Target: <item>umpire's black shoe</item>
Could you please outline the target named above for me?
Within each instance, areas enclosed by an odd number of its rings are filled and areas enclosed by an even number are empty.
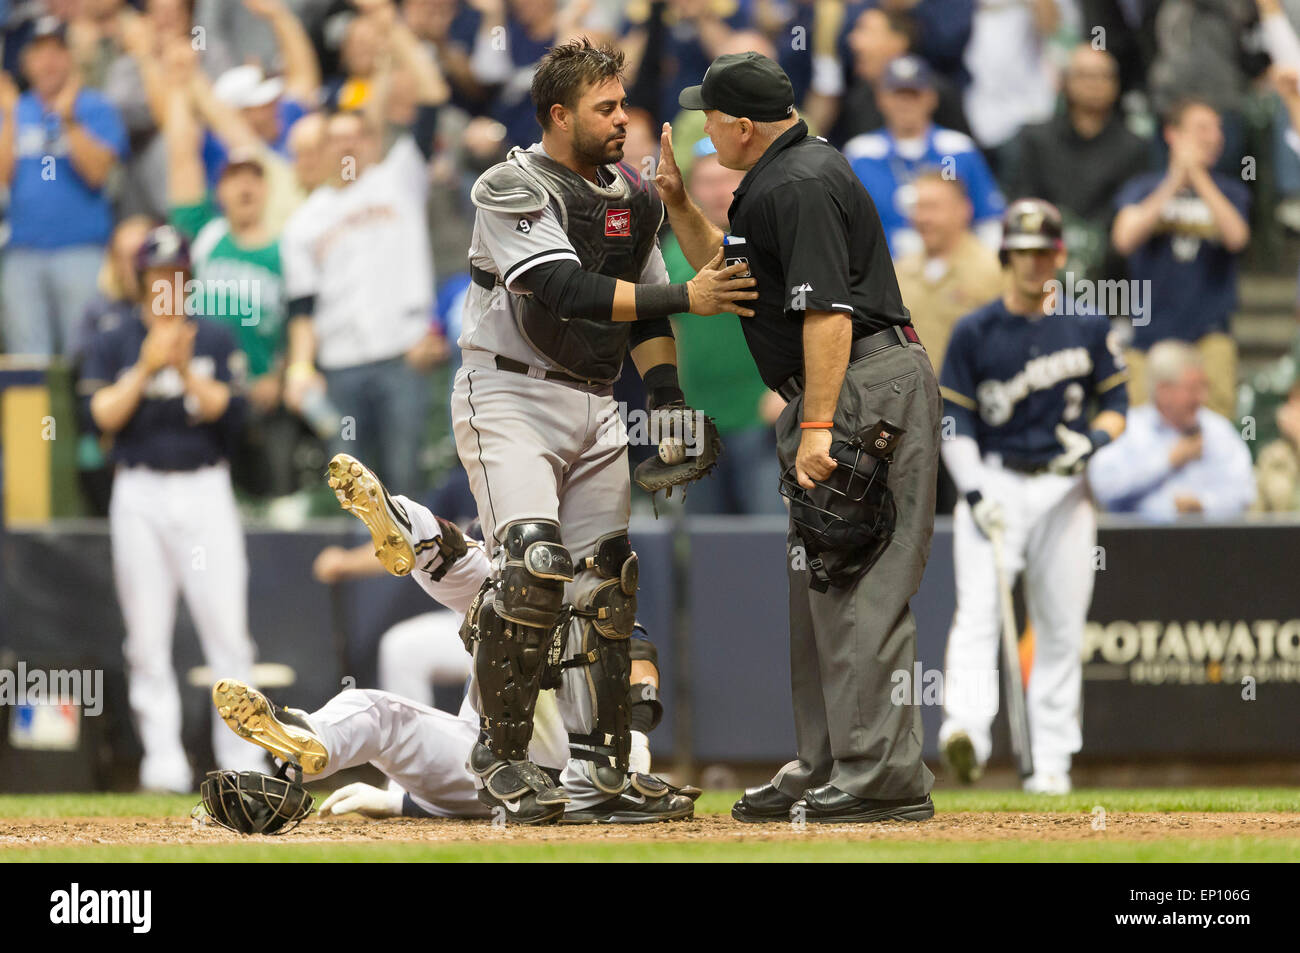
[[[803,820],[810,823],[865,823],[896,820],[903,821],[920,821],[932,818],[934,814],[934,805],[929,795],[893,800],[882,800],[859,798],[828,784],[809,790],[790,810],[791,820]]]
[[[665,782],[655,777],[635,773],[630,776],[630,783],[622,793],[592,807],[566,810],[560,820],[560,824],[641,824],[691,819],[694,815],[694,800],[684,794],[677,793]]]
[[[734,804],[731,813],[732,817],[739,821],[749,823],[786,822],[790,820],[790,811],[797,799],[785,794],[770,783],[758,787],[747,789],[741,799]]]

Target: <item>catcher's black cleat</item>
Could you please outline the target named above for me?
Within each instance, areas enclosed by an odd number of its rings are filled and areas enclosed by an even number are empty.
[[[394,501],[378,477],[366,466],[348,454],[338,453],[331,459],[328,469],[328,485],[335,493],[341,507],[361,520],[370,533],[377,557],[389,573],[400,576],[409,574],[414,566],[416,557],[409,517],[400,505]]]
[[[747,823],[789,822],[790,810],[797,801],[769,783],[753,788],[747,789],[744,795],[733,806],[731,814],[734,819]]]
[[[934,817],[934,806],[929,794],[912,798],[885,800],[859,798],[828,784],[808,791],[790,810],[790,820],[796,821],[802,820],[811,823],[866,823],[888,821],[922,821]]]
[[[675,793],[665,782],[651,776],[632,774],[628,786],[622,793],[591,807],[566,810],[559,823],[567,825],[590,824],[642,824],[692,819],[694,815],[694,800],[684,794]]]
[[[493,810],[494,820],[499,818],[509,825],[538,825],[550,823],[559,819],[569,801],[569,796],[552,776],[530,761],[508,761],[496,757],[481,741],[470,750],[469,767],[484,783],[478,791],[478,800]]]
[[[566,801],[556,803],[544,802],[538,799],[545,796],[531,791],[513,799],[498,799],[484,787],[478,791],[478,799],[493,811],[494,818],[502,817],[507,825],[538,826],[557,822],[563,814]]]
[[[279,759],[299,765],[305,774],[318,774],[327,766],[329,757],[326,748],[307,720],[304,712],[277,706],[259,691],[236,679],[222,679],[212,687],[212,698],[218,714],[233,731],[244,739],[262,747]]]

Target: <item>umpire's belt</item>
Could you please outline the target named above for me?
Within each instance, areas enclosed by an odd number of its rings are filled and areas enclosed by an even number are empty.
[[[911,325],[893,325],[888,328],[854,340],[851,346],[849,364],[856,363],[890,347],[905,346],[910,343],[921,344],[919,337]],[[795,374],[777,388],[777,393],[788,402],[800,394],[804,388],[803,374]]]

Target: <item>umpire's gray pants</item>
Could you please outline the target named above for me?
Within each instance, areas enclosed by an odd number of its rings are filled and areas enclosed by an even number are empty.
[[[888,475],[898,508],[894,538],[872,569],[847,588],[830,587],[824,594],[810,589],[806,560],[795,558],[802,543],[790,528],[788,547],[792,684],[797,756],[777,773],[772,783],[791,798],[827,782],[857,798],[894,799],[925,795],[932,786],[933,776],[922,760],[923,732],[919,706],[891,702],[893,672],[912,672],[916,654],[916,625],[908,602],[918,589],[932,541],[941,400],[929,357],[920,345],[888,348],[848,367],[834,419],[834,439],[844,439],[883,418],[905,429]],[[788,404],[777,423],[778,453],[783,470],[793,465],[801,437],[802,394]]]

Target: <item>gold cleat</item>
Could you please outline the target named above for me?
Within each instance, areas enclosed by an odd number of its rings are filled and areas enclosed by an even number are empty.
[[[329,758],[327,750],[306,719],[304,712],[278,707],[259,691],[236,679],[222,679],[213,686],[212,698],[218,714],[233,731],[244,739],[265,749],[277,758],[300,765],[305,774],[317,774],[324,770]]]
[[[377,476],[363,464],[348,454],[340,453],[331,458],[328,469],[328,486],[333,489],[342,509],[351,513],[363,522],[371,535],[377,557],[389,573],[399,576],[408,575],[414,566],[415,554],[410,538],[410,524],[404,511],[394,502]]]

